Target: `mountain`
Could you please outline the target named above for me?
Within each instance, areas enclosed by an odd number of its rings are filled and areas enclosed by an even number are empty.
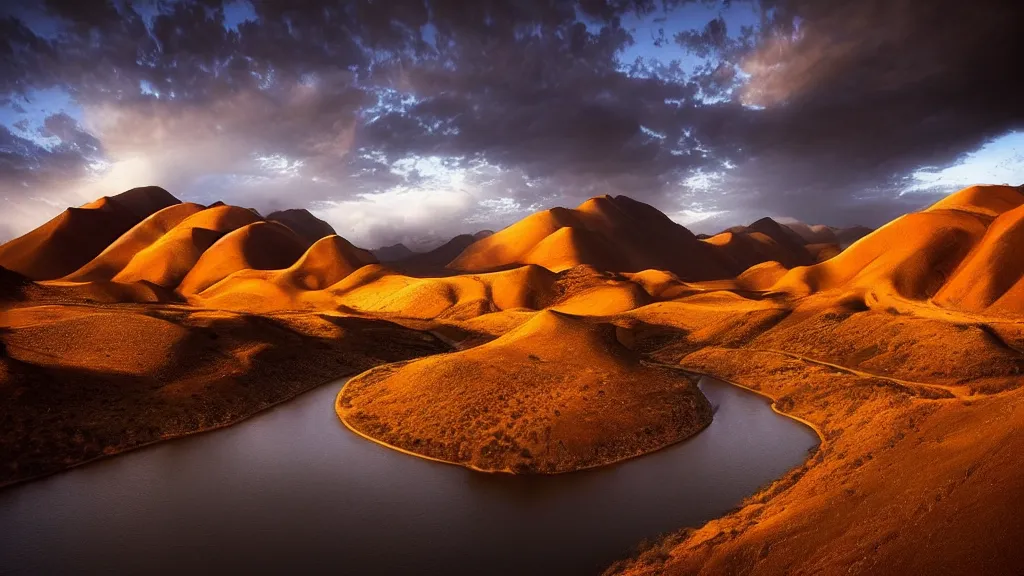
[[[804,245],[803,239],[795,232],[769,218],[763,218],[747,226],[739,226],[733,227],[724,232],[709,238],[703,241],[715,246],[735,262],[739,270],[745,270],[762,262],[775,261],[788,268],[813,264],[816,260]]]
[[[811,225],[801,222],[785,222],[782,225],[799,235],[804,244],[838,244],[839,240],[834,230],[828,226],[822,225]]]
[[[35,280],[52,280],[71,274],[86,264],[131,228],[155,212],[180,202],[158,186],[132,189],[112,197],[104,197],[77,208],[70,208],[33,231],[0,246],[0,265]]]
[[[956,193],[919,212],[900,217],[861,239],[844,251],[826,262],[789,271],[773,288],[808,293],[839,289],[864,294],[866,298],[893,297],[910,300],[931,301],[939,305],[973,312],[1016,313],[1024,312],[1024,289],[1022,260],[1016,252],[1022,240],[1021,219],[1024,214],[1024,193],[1016,186],[973,186]]]
[[[381,262],[394,262],[403,260],[417,254],[401,243],[400,243],[371,250],[372,254]]]
[[[312,245],[322,238],[337,234],[331,225],[315,216],[305,209],[290,209],[271,213],[266,216],[266,220],[279,222],[287,226]]]
[[[589,265],[599,269],[624,272],[636,272],[651,268],[668,270],[687,280],[726,278],[737,272],[729,261],[718,254],[715,248],[699,240],[688,230],[652,207],[624,196],[604,196],[590,199],[574,209],[556,208],[536,213],[500,231],[473,243],[447,265],[450,269],[461,272],[479,272],[526,264],[537,264],[555,272],[579,265]]]
[[[310,245],[285,225],[276,222],[258,221],[230,232],[218,240],[206,250],[181,282],[177,290],[185,295],[197,294],[235,272],[246,269],[261,270],[271,270],[288,268],[300,258]]]

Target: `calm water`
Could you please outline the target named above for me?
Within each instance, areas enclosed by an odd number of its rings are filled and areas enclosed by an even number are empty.
[[[0,574],[241,572],[331,571],[346,574],[594,574],[628,553],[643,539],[720,516],[758,488],[801,463],[819,439],[808,427],[773,413],[764,398],[706,377],[700,385],[717,410],[712,424],[694,438],[664,450],[608,468],[552,477],[516,477],[482,474],[406,456],[361,439],[344,428],[332,410],[339,383],[322,387],[231,428],[160,444],[0,492]]]

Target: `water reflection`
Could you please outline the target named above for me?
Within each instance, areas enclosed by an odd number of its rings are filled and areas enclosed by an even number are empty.
[[[475,473],[458,467],[416,459],[367,442],[344,429],[332,410],[339,384],[328,385],[234,427],[158,445],[0,492],[0,573],[134,572],[163,573],[226,571],[276,572],[329,569],[352,574],[451,574],[596,573],[646,538],[721,515],[759,488],[802,462],[819,439],[808,427],[773,413],[764,398],[706,377],[700,385],[717,410],[712,425],[692,439],[656,453],[601,469],[551,477],[518,477]]]

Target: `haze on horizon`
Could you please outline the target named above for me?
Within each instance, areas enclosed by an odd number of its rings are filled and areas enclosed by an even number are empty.
[[[575,205],[592,195],[623,194],[650,203],[699,233],[770,215],[816,223],[876,226],[971,183],[1024,183],[1024,78],[1015,72],[1024,44],[1017,22],[1024,21],[1021,3],[893,0],[583,0],[579,2],[442,0],[295,2],[252,0],[49,1],[19,0],[0,6],[0,243],[23,233],[71,206],[140,185],[159,184],[183,200],[208,203],[218,200],[262,211],[305,206],[355,243],[371,247],[402,241],[412,246],[430,245],[459,233],[504,226],[538,209]]]

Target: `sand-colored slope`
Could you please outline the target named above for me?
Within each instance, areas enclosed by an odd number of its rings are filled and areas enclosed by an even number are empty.
[[[185,295],[197,294],[233,273],[243,269],[270,270],[287,268],[297,261],[309,247],[297,234],[287,227],[279,223],[259,221],[242,227],[224,236],[207,249],[179,285],[178,291]]]
[[[475,242],[448,265],[450,269],[466,272],[488,271],[523,263],[534,263],[552,270],[559,270],[580,264],[622,272],[637,272],[647,269],[667,270],[687,279],[727,278],[733,272],[713,248],[701,242],[691,233],[652,207],[623,196],[603,196],[588,200],[575,209],[556,208],[534,214],[490,236]]]
[[[194,213],[180,222],[151,245],[137,253],[131,260],[112,280],[120,283],[147,282],[172,290],[178,286],[198,262],[206,250],[225,234],[243,227],[260,221],[259,217],[248,209],[220,204]]]
[[[133,212],[108,198],[102,198],[83,208],[69,208],[56,217],[32,231],[0,246],[0,265],[35,280],[47,280],[59,278],[73,272],[87,263],[140,220]]]
[[[581,225],[572,210],[561,208],[555,208],[533,214],[514,224],[474,243],[450,263],[449,267],[455,270],[470,272],[490,270],[522,262],[523,257],[547,236],[566,226]]]
[[[994,218],[1005,212],[1012,210],[1024,204],[1024,193],[1020,187],[1000,185],[976,185],[961,190],[944,198],[927,208],[926,211],[954,210],[962,210]]]
[[[87,264],[62,279],[66,281],[81,282],[103,280],[110,280],[122,270],[138,252],[150,246],[177,225],[190,216],[204,209],[202,205],[191,203],[180,203],[171,205],[154,213],[122,235]]]
[[[612,243],[599,234],[583,228],[576,228],[565,226],[548,235],[521,258],[524,263],[540,265],[554,272],[559,272],[580,265],[589,265],[600,270],[628,270],[631,266],[627,260]]]
[[[182,229],[189,228],[202,228],[223,234],[253,223],[260,221],[260,217],[250,210],[240,207],[221,204],[212,205],[205,210],[192,215],[181,222],[177,227]]]
[[[221,237],[220,232],[196,227],[176,227],[148,247],[138,252],[121,271],[112,278],[114,282],[122,283],[147,282],[172,290],[177,287],[199,260],[203,253]]]
[[[817,265],[793,269],[781,279],[775,288],[802,294],[841,287],[850,290],[867,291],[874,290],[880,293],[894,293],[906,298],[927,299],[938,291],[972,248],[984,236],[987,226],[987,219],[968,211],[952,210],[940,210],[908,214],[875,231],[835,257]]]
[[[657,319],[687,329],[679,340],[652,354],[656,359],[735,382],[774,398],[776,409],[812,423],[823,435],[823,443],[805,464],[751,498],[734,511],[703,526],[683,530],[609,572],[628,574],[1016,574],[1024,556],[1018,543],[1024,535],[1024,477],[1020,473],[1020,459],[1024,452],[1024,390],[1021,322],[1001,319],[999,324],[960,324],[866,309],[855,302],[824,294],[803,300],[764,321],[755,314],[725,305],[711,311],[721,318],[711,319],[685,303],[660,303],[633,313],[654,321],[653,308],[669,308]]]
[[[332,234],[317,241],[290,267],[280,270],[241,269],[202,291],[196,299],[205,306],[226,309],[258,311],[291,309],[305,307],[301,302],[303,293],[321,290],[339,282],[362,266],[375,263],[373,256],[367,251],[357,248],[341,237]],[[328,304],[326,308],[332,309],[336,306]],[[315,304],[318,299],[312,299],[310,303]]]
[[[1011,246],[1019,242],[1019,207],[1024,205],[1024,195],[1014,186],[975,186],[960,191],[920,212],[903,216],[859,240],[852,246],[829,260],[814,266],[794,269],[780,280],[775,289],[804,294],[836,288],[870,294],[875,298],[891,295],[917,300],[926,300],[934,296],[947,305],[960,305],[969,310],[979,310],[989,305],[1020,279],[1022,269],[1013,261]]]
[[[972,311],[981,311],[994,306],[1001,312],[1024,313],[1024,213],[1024,204],[999,215],[989,227],[984,236],[946,285],[935,295],[934,301],[942,305]]]
[[[624,330],[608,324],[591,324],[554,312],[539,312],[534,318],[499,339],[469,350],[409,363],[372,370],[351,380],[338,396],[337,410],[344,423],[359,433],[411,453],[487,471],[560,473],[604,464],[649,452],[683,439],[702,429],[711,419],[710,405],[692,382],[677,373],[640,364],[640,356],[622,344],[615,333]]]
[[[305,209],[290,209],[272,212],[266,216],[266,220],[279,222],[289,227],[307,242],[312,244],[325,237],[337,235],[335,231],[331,225],[315,216]]]
[[[417,278],[403,275],[380,266],[366,266],[325,291],[331,307],[343,306],[357,311],[422,319],[441,318],[467,319],[495,311],[521,308],[538,309],[550,305],[558,296],[556,288],[557,275],[540,266],[525,266],[494,273],[436,278]]]

